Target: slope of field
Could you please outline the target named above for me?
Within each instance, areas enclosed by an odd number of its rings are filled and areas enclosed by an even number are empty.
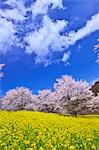
[[[0,111],[0,150],[99,150],[99,116],[80,116],[76,118],[74,117],[65,116],[61,116],[56,114],[52,114],[37,112],[25,112],[27,111],[12,112]]]

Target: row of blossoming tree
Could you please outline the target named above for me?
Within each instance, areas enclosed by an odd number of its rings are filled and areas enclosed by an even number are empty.
[[[0,108],[4,110],[14,111],[19,110],[29,110],[38,111],[49,112],[65,114],[83,114],[92,113],[92,111],[96,113],[94,109],[94,100],[93,102],[94,96],[92,92],[91,92],[89,84],[85,81],[81,80],[77,81],[70,76],[66,75],[64,75],[60,78],[56,79],[56,82],[53,87],[53,91],[50,89],[44,89],[40,91],[38,91],[38,95],[32,94],[34,93],[30,90],[24,87],[17,87],[16,89],[12,89],[10,90],[2,97],[0,105],[1,105]],[[4,65],[1,65],[1,69],[3,66]],[[3,75],[4,74],[1,74],[1,78]]]

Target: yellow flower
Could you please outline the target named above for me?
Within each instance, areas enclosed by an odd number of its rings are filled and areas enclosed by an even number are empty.
[[[30,142],[29,140],[25,140],[24,143],[28,145]]]
[[[39,150],[44,150],[44,148],[42,147],[40,147]]]
[[[96,150],[96,146],[94,144],[91,146],[92,150]]]
[[[88,142],[92,141],[92,139],[93,138],[89,137],[85,140]]]
[[[70,147],[70,150],[74,150],[75,148],[75,146],[74,145],[70,145],[69,149]]]
[[[33,143],[31,146],[32,148],[36,149],[36,144]]]
[[[41,147],[38,149],[43,150],[45,149],[45,146],[47,150],[56,150],[58,146],[60,150],[61,148],[65,149],[68,148],[69,150],[73,150],[82,148],[84,146],[85,149],[87,149],[87,145],[91,145],[90,146],[92,150],[96,150],[96,148],[98,144],[96,140],[97,145],[93,144],[93,142],[98,136],[99,128],[98,123],[99,125],[99,118],[98,120],[99,115],[95,116],[78,116],[78,118],[71,117],[61,116],[55,114],[36,112],[22,111],[12,112],[0,111],[0,149],[8,150],[12,149],[12,150],[16,149],[20,150],[28,145],[28,150],[37,150],[38,145],[39,143]],[[76,144],[76,138],[77,139],[77,143],[79,144]],[[82,145],[81,143],[82,140]]]

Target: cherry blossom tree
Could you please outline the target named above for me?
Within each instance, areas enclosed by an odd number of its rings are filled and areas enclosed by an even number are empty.
[[[66,103],[65,107],[66,107],[68,115],[69,114],[74,114],[77,118],[77,114],[87,114],[88,110],[87,104],[91,101],[92,97],[93,96],[88,95],[84,96],[86,95],[77,95],[79,96],[72,97],[71,100]]]
[[[50,89],[44,89],[39,91],[38,92],[38,98],[39,98],[41,102],[46,102],[44,101],[49,102],[51,102],[49,103],[53,102],[54,95],[54,91],[53,93]]]
[[[33,104],[35,104],[35,102],[33,98],[32,92],[28,89],[24,87],[19,87],[19,88],[17,87],[16,89],[12,89],[8,91],[4,97],[2,98],[3,100],[2,105],[2,109],[9,110],[23,110],[25,109],[31,104],[33,108]]]
[[[66,97],[67,100],[70,100],[71,97],[76,96],[80,94],[86,94],[84,95],[89,94],[90,94],[89,88],[89,84],[85,81],[79,80],[81,81],[76,81],[76,80],[71,77],[73,76],[64,75],[60,78],[56,79],[56,83],[54,84],[54,88],[56,92],[56,95],[60,97],[58,98]]]
[[[54,84],[54,88],[56,92],[56,98],[59,99],[63,98],[64,96],[67,100],[68,99],[71,97],[73,89],[75,84],[75,80],[73,80],[71,76],[65,75],[64,75],[60,78],[56,79],[56,83]]]
[[[37,99],[38,105],[37,106],[39,111],[50,112],[52,112],[54,108],[53,97],[53,92],[49,89],[44,89],[39,91],[38,90],[38,95]]]
[[[63,113],[66,113],[75,114],[75,117],[78,112],[78,110],[80,114],[80,112],[82,107],[85,106],[87,101],[91,99],[92,95],[92,92],[89,90],[90,88],[89,84],[85,81],[81,80],[80,81],[76,81],[76,80],[71,77],[73,76],[64,75],[60,78],[56,79],[56,83],[54,84],[55,94],[55,99],[57,99],[57,101],[62,108]]]

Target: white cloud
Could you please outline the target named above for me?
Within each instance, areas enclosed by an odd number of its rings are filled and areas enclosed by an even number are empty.
[[[14,44],[15,40],[16,41],[15,37],[15,33],[16,31],[12,22],[13,21],[8,21],[4,18],[0,18],[0,53],[1,53],[5,54],[9,49],[7,48]]]
[[[77,43],[75,42],[82,39],[94,32],[98,30],[99,30],[99,13],[95,14],[95,15],[91,17],[91,19],[87,21],[86,25],[79,29],[77,32],[73,31],[69,33],[68,37],[70,41],[70,45]]]
[[[27,38],[26,36],[25,41],[27,41],[28,45],[26,52],[30,54],[33,53],[37,54],[36,55],[36,62],[38,63],[42,62],[46,62],[47,56],[49,56],[53,53],[51,52],[57,52],[66,50],[69,46],[74,45],[77,41],[82,39],[87,36],[96,31],[99,30],[99,14],[95,14],[97,15],[92,16],[92,18],[86,22],[86,25],[79,29],[78,30],[77,32],[73,31],[70,31],[70,33],[68,35],[64,36],[59,33],[67,26],[67,21],[63,20],[57,20],[57,22],[53,22],[47,15],[44,16],[43,23],[43,27],[42,27],[38,30],[36,30],[27,35]],[[64,57],[63,55],[62,61],[66,62],[64,61],[69,58],[68,52],[65,52]]]
[[[64,35],[63,38],[60,34],[60,33],[67,25],[67,21],[61,20],[63,21],[59,21],[59,20],[56,22],[52,21],[48,16],[44,16],[43,22],[43,26],[38,30],[34,30],[36,31],[30,33],[25,39],[25,40],[28,44],[28,46],[26,52],[30,54],[34,52],[35,53],[37,57],[36,58],[36,62],[43,62],[47,59],[45,58],[51,54],[51,52],[59,51],[61,51],[64,49],[61,47],[65,46],[64,43],[65,45],[64,39]]]
[[[61,9],[63,8],[63,1],[61,0],[36,0],[36,2],[32,5],[32,9],[33,17],[35,17],[40,14],[44,14],[47,15],[49,6],[53,5],[52,6],[51,8],[54,9],[56,8]]]
[[[12,19],[16,21],[21,21],[25,19],[23,14],[21,14],[21,12],[17,9],[10,9],[12,10],[6,9],[8,10],[0,10],[0,16],[1,16],[8,19]]]
[[[70,57],[71,54],[69,50],[68,52],[66,52],[64,53],[62,58],[61,61],[63,62],[67,62],[67,61]]]
[[[12,8],[8,9],[0,9],[0,16],[5,18],[8,19],[14,20],[17,21],[23,21],[25,19],[25,15],[27,10],[23,2],[23,0],[6,0],[8,1],[4,1],[3,4],[6,4],[10,6]]]
[[[36,0],[28,10],[31,10],[32,12],[32,16],[34,17],[38,15],[39,14],[44,14],[43,23],[43,27],[41,27],[38,31],[36,30],[26,34],[28,35],[25,37],[24,38],[27,43],[28,43],[28,47],[26,47],[26,51],[28,54],[35,53],[36,57],[35,58],[36,63],[41,62],[46,62],[46,64],[50,64],[50,62],[47,58],[51,53],[50,49],[53,51],[62,51],[63,49],[62,47],[65,43],[64,36],[61,36],[60,33],[67,25],[67,21],[62,20],[62,21],[59,20],[55,22],[50,19],[47,15],[49,6],[51,6],[51,9],[55,9],[56,8],[60,9],[62,8],[63,10],[63,1],[61,0],[46,0],[39,1],[41,0]],[[2,4],[6,4],[10,6],[12,8],[8,9],[9,8],[4,9],[0,9],[0,17],[1,25],[4,20],[4,27],[3,24],[0,28],[1,35],[0,36],[0,49],[1,53],[6,53],[9,48],[8,47],[12,45],[13,45],[14,39],[16,42],[16,46],[21,45],[22,48],[22,44],[20,42],[19,44],[19,39],[16,39],[15,34],[16,31],[18,31],[17,29],[17,25],[11,21],[8,20],[20,21],[24,21],[27,8],[26,8],[23,0],[5,0],[7,1],[3,1]],[[35,20],[33,18],[33,25]],[[22,27],[18,27],[19,29]],[[58,43],[56,42],[59,41]]]
[[[9,47],[13,45],[15,46],[19,46],[24,47],[24,43],[25,41],[27,45],[25,51],[26,53],[30,54],[34,53],[35,55],[35,62],[38,63],[46,63],[44,64],[45,66],[52,63],[50,61],[55,62],[51,60],[53,53],[56,52],[60,52],[64,55],[61,59],[61,61],[65,62],[69,59],[70,55],[67,50],[69,46],[73,45],[78,41],[86,37],[92,33],[98,30],[99,30],[99,13],[98,13],[91,17],[91,19],[86,22],[85,26],[84,26],[76,31],[70,31],[68,35],[65,31],[64,31],[64,35],[61,34],[62,31],[65,30],[65,27],[67,27],[68,21],[64,20],[56,20],[56,22],[51,19],[48,15],[48,10],[51,5],[51,9],[55,9],[56,8],[60,9],[64,9],[63,2],[63,0],[36,0],[36,2],[32,3],[32,6],[27,9],[24,4],[24,0],[7,0],[2,2],[3,3],[7,4],[12,8],[1,9],[0,7],[0,53],[6,53],[9,49]],[[43,14],[43,18],[41,22],[42,26],[38,28],[40,29],[34,28],[35,17],[40,14]],[[25,31],[24,28],[24,19],[28,19],[26,17],[27,10],[33,11],[32,12],[32,18],[31,22],[28,22],[25,27]],[[22,38],[23,43],[19,43],[20,41],[15,35],[16,31],[19,32],[21,31]],[[32,26],[30,31],[27,30],[29,29],[26,29],[27,25],[28,27]],[[21,25],[19,24],[20,20],[23,26],[19,26]],[[60,58],[57,59],[60,61]],[[14,24],[13,22],[14,19]]]
[[[19,45],[20,47],[21,43],[19,43],[19,39],[17,38],[15,34],[17,30],[17,27],[15,23],[13,23],[13,19],[15,22],[19,21],[23,21],[25,18],[26,10],[25,6],[23,2],[23,0],[8,0],[6,1],[2,1],[2,4],[7,4],[10,8],[11,6],[10,10],[8,7],[4,9],[0,8],[0,53],[4,54],[8,52],[10,49],[11,51],[11,46],[15,45],[17,46]]]

